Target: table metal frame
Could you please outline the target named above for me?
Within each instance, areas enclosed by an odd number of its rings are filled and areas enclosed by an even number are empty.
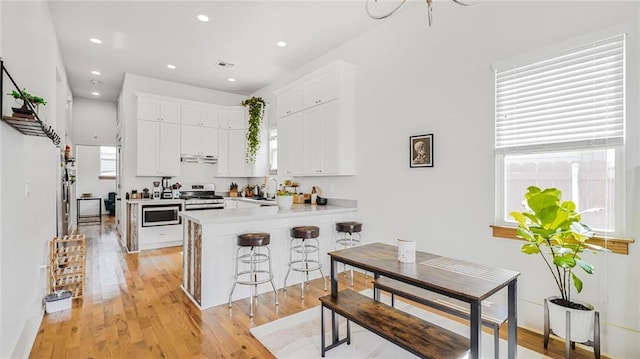
[[[521,273],[504,269],[485,266],[463,261],[447,258],[424,252],[416,252],[416,263],[400,263],[397,259],[397,247],[380,243],[374,243],[361,246],[330,252],[331,262],[331,296],[338,297],[338,263],[344,263],[374,273],[374,279],[384,276],[469,303],[470,309],[470,359],[480,359],[481,347],[482,322],[481,315],[481,302],[505,287],[508,289],[508,359],[515,359],[517,354],[517,278]],[[429,267],[423,263],[434,258],[442,258],[459,266],[487,272],[491,277],[478,274],[461,273],[448,269]],[[335,318],[336,314],[332,312],[332,343],[339,343],[338,322]],[[374,290],[374,300],[380,300],[379,290]]]
[[[76,210],[77,214],[77,224],[97,223],[101,224],[102,220],[102,198],[98,197],[77,197],[77,206]],[[86,201],[91,200],[98,201],[98,205],[99,213],[97,219],[95,215],[89,215],[81,216],[81,209],[80,205],[81,201]],[[86,218],[89,220],[80,221],[84,218]]]

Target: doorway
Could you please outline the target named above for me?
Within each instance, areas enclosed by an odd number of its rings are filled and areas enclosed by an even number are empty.
[[[99,214],[106,215],[115,215],[116,171],[116,156],[117,148],[113,146],[76,145],[76,191],[78,198],[78,219],[85,218],[98,218]],[[94,223],[90,220],[88,221],[79,221],[79,225],[86,223]],[[85,200],[91,198],[95,200]]]

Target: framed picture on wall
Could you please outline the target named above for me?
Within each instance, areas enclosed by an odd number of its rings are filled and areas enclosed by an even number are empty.
[[[410,136],[410,168],[425,167],[433,167],[433,134],[426,134],[424,135]]]

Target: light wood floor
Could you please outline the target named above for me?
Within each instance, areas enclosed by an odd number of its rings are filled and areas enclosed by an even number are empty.
[[[318,305],[317,298],[325,294],[319,281],[311,281],[305,300],[300,300],[300,286],[291,286],[286,295],[280,292],[280,306],[275,308],[272,292],[258,296],[254,319],[249,318],[248,300],[236,301],[231,310],[225,305],[202,311],[198,310],[181,290],[181,247],[140,252],[140,254],[126,254],[119,245],[112,218],[104,221],[103,225],[81,225],[79,231],[87,235],[87,270],[86,293],[84,299],[74,301],[73,310],[45,314],[29,358],[270,358],[274,357],[248,332],[250,328],[281,318]],[[548,351],[543,350],[542,336],[525,330],[519,330],[519,344],[553,358],[563,358],[564,342],[552,339]],[[579,348],[571,358],[593,358],[593,353]],[[362,275],[356,277],[355,290],[362,290],[368,287]],[[346,280],[340,286],[347,286]]]

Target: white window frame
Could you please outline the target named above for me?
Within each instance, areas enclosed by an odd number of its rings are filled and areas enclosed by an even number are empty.
[[[269,175],[276,175],[278,171],[277,165],[277,143],[278,133],[277,126],[268,130],[268,155]],[[275,149],[271,146],[274,141],[276,143],[276,147]]]
[[[115,179],[117,172],[117,147],[113,146],[100,146],[99,154],[100,168],[100,172],[99,179]],[[111,161],[111,159],[107,159],[109,160],[103,158],[103,148],[112,148],[114,149],[113,158],[114,170],[113,174],[109,173],[105,174],[103,164],[104,161]]]
[[[626,137],[621,144],[595,144],[591,146],[585,145],[572,148],[573,150],[587,149],[592,148],[615,149],[615,176],[613,193],[615,204],[613,209],[615,213],[614,228],[613,232],[600,232],[596,234],[606,237],[611,236],[624,236],[626,229],[626,212],[625,147]],[[518,151],[505,151],[496,149],[495,158],[495,224],[499,226],[514,226],[517,222],[507,219],[508,215],[506,207],[506,181],[505,156],[519,154],[546,153],[558,153],[571,148],[563,149],[559,146],[552,149],[545,149],[543,144],[537,148],[528,148]],[[517,66],[556,56],[562,51],[609,37],[626,33],[621,27],[616,27],[599,33],[586,35],[578,39],[575,39],[540,50],[501,61],[492,65],[495,72],[509,67]],[[626,71],[624,81],[625,102],[623,106],[625,127],[626,127],[626,83],[628,71]],[[625,62],[628,56],[625,52]]]

